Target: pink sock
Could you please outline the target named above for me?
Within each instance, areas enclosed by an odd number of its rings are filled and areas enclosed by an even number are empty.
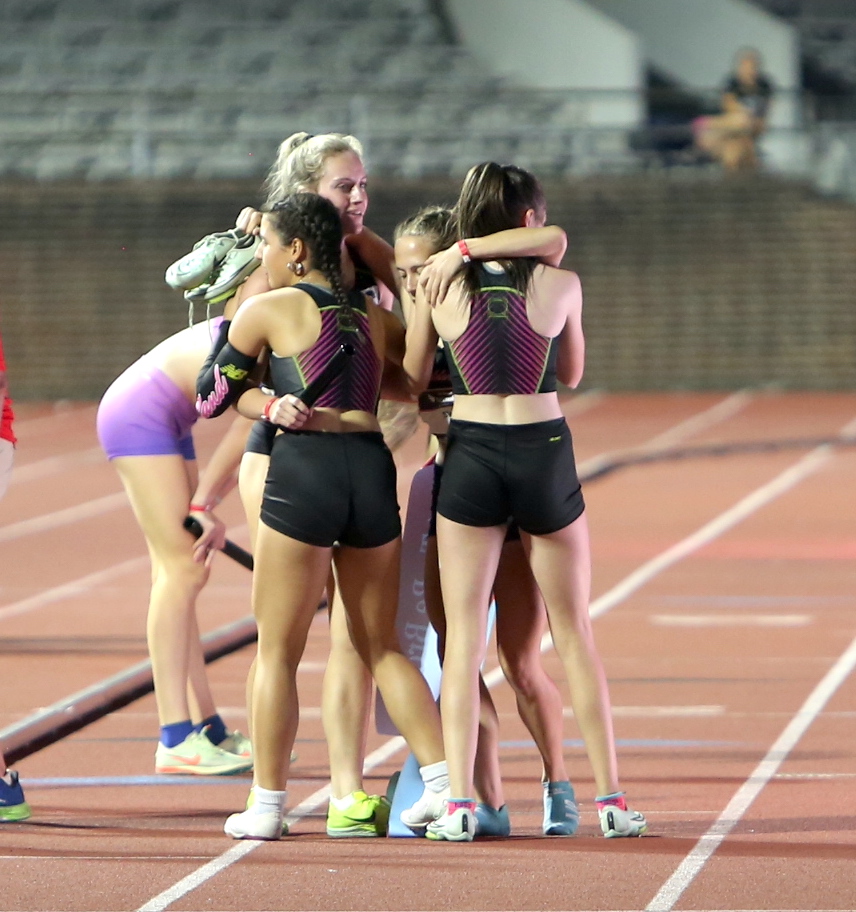
[[[598,810],[608,806],[615,806],[622,810],[627,810],[627,807],[624,792],[617,792],[612,794],[596,797],[596,803]]]

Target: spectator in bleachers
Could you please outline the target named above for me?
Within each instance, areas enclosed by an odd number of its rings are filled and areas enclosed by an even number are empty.
[[[755,49],[747,48],[737,54],[734,70],[725,83],[721,100],[722,114],[697,118],[693,125],[696,147],[720,162],[728,172],[755,170],[758,166],[757,141],[765,131],[773,88],[770,79],[762,72],[760,55]]]

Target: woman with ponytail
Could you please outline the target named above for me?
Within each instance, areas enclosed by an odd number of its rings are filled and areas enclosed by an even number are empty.
[[[572,705],[594,772],[601,829],[606,837],[641,835],[648,827],[642,814],[628,809],[619,785],[608,687],[589,621],[590,571],[589,538],[569,430],[557,394],[557,381],[576,388],[583,374],[582,293],[577,274],[520,254],[480,262],[480,238],[514,228],[545,226],[546,204],[538,179],[520,168],[488,162],[473,167],[465,179],[455,209],[463,271],[438,298],[426,299],[423,287],[433,287],[429,268],[423,273],[407,335],[405,368],[416,386],[424,389],[430,380],[438,337],[443,341],[455,396],[437,502],[437,537],[446,634],[441,695],[444,740],[449,766],[451,793],[444,815],[427,826],[429,838],[469,842],[475,834],[476,806],[473,780],[479,716],[479,670],[484,657],[488,608],[509,524],[517,524],[533,575],[544,600],[552,637],[567,677]]]
[[[394,464],[375,414],[382,383],[402,372],[403,328],[398,320],[360,292],[346,291],[341,271],[342,217],[335,205],[318,193],[295,193],[271,205],[262,217],[260,256],[271,290],[245,300],[229,328],[227,342],[198,380],[199,413],[213,417],[235,402],[244,416],[266,421],[275,431],[256,541],[253,601],[259,636],[252,700],[255,784],[247,810],[229,817],[224,830],[234,838],[279,839],[282,831],[290,757],[299,715],[295,676],[312,620],[333,564],[358,654],[375,679],[394,723],[404,735],[424,771],[425,793],[417,804],[441,805],[448,792],[438,711],[426,682],[400,650],[395,628],[401,531]],[[354,351],[345,368],[311,409],[297,396],[323,368],[329,353],[345,343]],[[270,353],[269,375],[274,395],[259,388],[247,388],[244,381],[264,349]]]

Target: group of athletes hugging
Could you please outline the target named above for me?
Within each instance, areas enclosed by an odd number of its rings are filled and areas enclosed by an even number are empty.
[[[363,790],[362,770],[373,683],[419,764],[423,794],[399,815],[406,827],[431,839],[457,841],[511,833],[498,762],[498,716],[480,674],[492,599],[500,661],[543,761],[544,834],[574,835],[580,816],[563,757],[563,708],[559,690],[541,666],[540,645],[547,623],[567,676],[573,711],[593,769],[601,828],[606,837],[641,835],[648,828],[643,815],[628,808],[619,784],[607,683],[589,623],[590,559],[586,520],[570,434],[557,394],[558,382],[574,388],[582,378],[584,357],[580,279],[560,266],[567,244],[563,230],[546,224],[546,202],[536,177],[514,166],[486,162],[470,169],[452,210],[429,206],[397,226],[393,247],[363,225],[368,202],[361,144],[350,135],[296,133],[283,142],[265,186],[265,204],[240,211],[230,243],[251,248],[231,284],[210,280],[184,296],[225,302],[222,316],[197,323],[161,342],[114,381],[100,402],[97,423],[101,444],[121,477],[152,558],[152,583],[147,629],[161,733],[155,756],[157,772],[217,775],[254,770],[247,807],[226,819],[225,832],[235,838],[278,839],[286,833],[287,784],[299,717],[296,675],[313,618],[326,591],[332,643],[322,691],[322,718],[329,751],[331,790],[326,832],[342,838],[385,835],[391,804]],[[214,508],[236,484],[247,516],[254,562],[251,606],[258,626],[258,647],[246,687],[251,739],[225,726],[208,684],[194,605],[226,532]],[[431,528],[425,570],[427,611],[437,632],[443,670],[439,708],[420,670],[401,651],[396,630],[402,534],[393,457],[377,413],[382,402],[416,403],[436,440]],[[230,410],[234,417],[201,473],[197,469],[191,429],[199,417],[214,418]],[[174,276],[192,272],[224,239],[211,235],[172,270]],[[344,366],[311,405],[303,394],[336,356]],[[188,514],[202,527],[197,539],[184,530]]]

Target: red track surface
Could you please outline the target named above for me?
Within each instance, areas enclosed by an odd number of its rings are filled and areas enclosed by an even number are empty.
[[[595,631],[611,682],[622,780],[634,805],[648,815],[651,835],[639,840],[603,840],[596,824],[593,781],[571,717],[567,719],[568,758],[583,813],[580,834],[571,840],[540,837],[540,762],[507,686],[487,663],[502,721],[502,763],[515,837],[457,846],[416,840],[330,840],[324,836],[326,755],[317,707],[326,650],[326,618],[317,616],[300,680],[303,711],[288,800],[299,816],[292,837],[274,844],[233,843],[222,834],[223,819],[245,802],[248,779],[192,781],[152,776],[157,723],[153,698],[149,696],[18,763],[34,818],[0,828],[0,910],[244,910],[295,909],[639,910],[856,909],[856,678],[856,448],[809,446],[762,451],[746,446],[727,455],[645,461],[606,474],[585,486],[593,542]],[[0,729],[142,660],[149,562],[117,477],[96,446],[93,404],[19,407],[20,442],[13,484],[0,507]],[[590,395],[567,401],[579,465],[591,471],[596,457],[642,447],[646,453],[691,446],[834,437],[856,418],[856,394],[750,395]],[[206,632],[245,616],[249,609],[249,573],[223,558],[201,602],[201,624]],[[242,689],[253,650],[245,649],[210,666],[215,693],[230,724],[246,730]],[[372,735],[369,784],[378,791],[405,759],[384,737]],[[422,458],[422,436],[400,453],[402,491]],[[235,541],[248,542],[237,498],[223,509]],[[199,427],[200,450],[206,454],[220,430],[215,421]],[[545,664],[564,688],[558,658],[548,649]]]

